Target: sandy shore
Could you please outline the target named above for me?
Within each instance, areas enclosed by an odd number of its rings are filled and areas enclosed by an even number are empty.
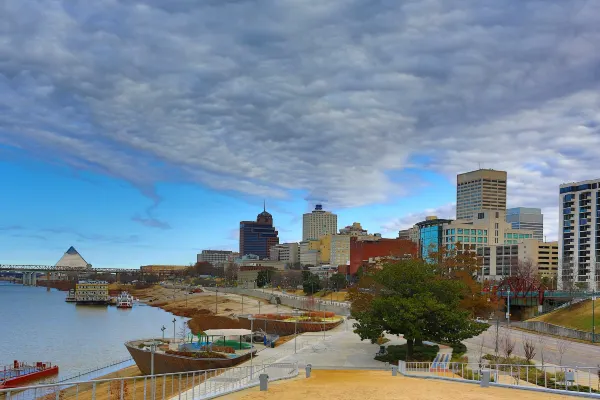
[[[351,371],[317,370],[312,372],[311,378],[306,379],[303,375],[293,380],[270,383],[268,391],[261,393],[257,387],[228,395],[224,398],[235,400],[278,400],[282,399],[291,400],[303,400],[307,399],[334,400],[342,399],[347,400],[396,400],[400,399],[413,400],[459,399],[464,400],[512,400],[516,398],[523,400],[562,399],[571,399],[575,397],[531,392],[522,390],[498,388],[482,388],[473,384],[403,377],[399,376],[392,377],[390,371]]]

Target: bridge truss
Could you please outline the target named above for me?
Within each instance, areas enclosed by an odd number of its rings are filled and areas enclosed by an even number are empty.
[[[0,264],[0,271],[19,272],[70,272],[93,273],[144,273],[139,269],[103,268],[72,267],[66,266],[35,265]]]

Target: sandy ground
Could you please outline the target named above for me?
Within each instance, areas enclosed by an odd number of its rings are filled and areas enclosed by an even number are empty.
[[[291,309],[282,305],[278,306],[269,303],[265,300],[227,293],[217,292],[193,293],[180,289],[169,289],[156,285],[147,289],[135,290],[130,290],[133,295],[149,305],[161,308],[176,315],[191,318],[189,325],[194,333],[208,329],[218,329],[239,328],[237,320],[234,316],[240,314],[274,313],[278,311],[290,311]]]
[[[401,377],[392,377],[390,372],[376,371],[348,371],[318,370],[312,372],[311,378],[307,379],[303,376],[294,380],[271,383],[267,392],[260,392],[258,387],[225,396],[224,398],[235,400],[260,400],[277,399],[296,400],[315,399],[326,400],[330,399],[359,400],[396,400],[400,399],[421,400],[455,399],[468,400],[512,400],[516,398],[522,400],[563,399],[571,399],[575,397],[531,392],[513,389],[493,388],[482,388],[473,384]]]

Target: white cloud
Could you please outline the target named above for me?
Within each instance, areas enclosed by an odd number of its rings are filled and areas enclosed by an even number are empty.
[[[400,230],[411,228],[416,223],[424,220],[429,216],[435,216],[442,219],[454,219],[456,212],[456,206],[455,202],[450,204],[447,204],[440,207],[427,209],[421,212],[414,213],[410,213],[402,217],[395,218],[381,225],[382,233],[396,233]]]
[[[175,1],[107,2],[7,0],[0,5],[0,103],[0,142],[25,149],[38,156],[126,179],[154,198],[154,183],[176,179],[201,183],[220,190],[234,190],[255,196],[285,198],[291,189],[302,190],[334,207],[349,207],[388,201],[406,193],[402,183],[392,181],[389,173],[409,165],[442,173],[453,181],[456,173],[474,169],[478,163],[509,172],[509,206],[538,206],[547,210],[547,225],[554,222],[558,183],[593,177],[600,134],[600,82],[598,78],[600,32],[597,27],[600,3],[581,0],[506,1],[426,0],[396,2],[346,1]],[[428,162],[414,162],[415,156],[427,156]]]

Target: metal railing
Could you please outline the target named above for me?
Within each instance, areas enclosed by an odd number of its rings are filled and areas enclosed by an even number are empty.
[[[451,362],[441,366],[430,362],[406,362],[400,361],[398,367],[400,374],[417,377],[431,377],[444,379],[481,382],[484,370],[490,371],[490,385],[494,385],[561,393],[570,392],[576,392],[600,399],[600,373],[598,368],[590,367],[559,366],[551,365],[537,365],[480,363],[457,363]]]
[[[7,400],[32,400],[36,399],[49,400],[163,400],[171,399],[186,400],[210,399],[240,390],[259,385],[259,376],[266,373],[271,381],[293,378],[298,375],[298,363],[274,363],[272,364],[256,364],[251,366],[227,368],[178,373],[162,374],[150,376],[128,377],[76,382],[47,384],[9,389],[0,389],[0,399]]]

